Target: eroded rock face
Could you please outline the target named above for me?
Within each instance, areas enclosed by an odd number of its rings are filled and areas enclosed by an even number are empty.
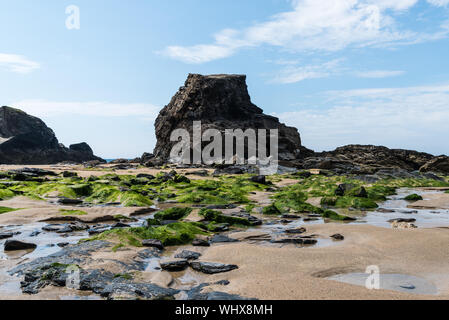
[[[301,152],[308,150],[301,146],[301,140],[297,129],[285,126],[277,118],[263,114],[263,110],[252,103],[247,89],[246,76],[242,75],[215,75],[205,76],[197,74],[190,74],[184,86],[180,88],[169,104],[161,111],[155,123],[157,143],[154,153],[157,158],[165,161],[169,159],[171,150],[175,143],[170,142],[171,133],[177,129],[186,129],[192,135],[193,121],[202,121],[202,132],[208,129],[218,129],[224,138],[224,129],[255,129],[279,129],[279,160],[292,160],[302,157]]]
[[[102,159],[94,156],[92,149],[85,143],[75,144],[67,148],[59,143],[52,129],[48,128],[43,121],[36,117],[31,116],[18,109],[4,106],[0,108],[0,164],[52,164],[64,161],[79,162],[95,160],[105,161]]]
[[[449,174],[449,157],[445,156],[440,156],[434,158],[425,164],[420,168],[420,172],[436,172],[438,173]]]

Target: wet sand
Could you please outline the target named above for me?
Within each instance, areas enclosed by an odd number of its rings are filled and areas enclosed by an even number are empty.
[[[89,207],[67,206],[56,205],[43,201],[32,200],[25,197],[16,197],[9,200],[1,201],[1,206],[20,209],[21,210],[5,213],[0,215],[0,225],[7,225],[24,224],[38,222],[52,218],[61,218],[61,222],[64,216],[59,210],[77,210],[84,211],[88,215],[77,215],[73,216],[84,222],[88,223],[95,219],[100,217],[122,215],[128,217],[133,213],[141,209],[137,207]]]
[[[322,299],[449,299],[449,249],[447,245],[449,240],[449,229],[394,230],[363,225],[326,224],[326,225],[308,225],[308,232],[328,237],[335,233],[342,233],[346,239],[337,245],[323,248],[303,248],[287,247],[279,248],[241,243],[213,247],[207,250],[201,260],[237,264],[240,268],[227,274],[213,276],[214,280],[228,279],[232,283],[227,287],[226,292],[261,299],[313,300]],[[371,290],[358,286],[325,279],[331,276],[355,272],[364,273],[369,265],[378,265],[382,274],[406,274],[423,278],[436,285],[439,291],[439,296],[424,296],[384,290]]]
[[[203,289],[220,291],[260,299],[291,300],[352,299],[449,299],[449,228],[423,228],[411,230],[398,230],[358,224],[327,223],[327,224],[306,224],[307,234],[313,234],[322,239],[337,233],[344,235],[345,241],[334,242],[330,246],[299,248],[292,245],[276,246],[248,242],[248,236],[263,238],[267,235],[266,230],[251,231],[234,233],[230,236],[244,242],[215,245],[209,248],[181,247],[204,254],[199,260],[239,265],[239,269],[226,273],[210,276],[202,275],[202,281],[210,283],[221,280],[230,280],[230,286],[213,286]],[[53,217],[62,217],[60,209],[75,209],[85,211],[87,215],[76,217],[87,222],[105,215],[121,215],[128,216],[141,208],[57,206],[44,201],[35,201],[20,196],[13,199],[0,202],[2,206],[25,209],[0,215],[0,225],[29,224]],[[367,267],[373,265],[379,266],[381,273],[408,275],[421,278],[435,285],[439,291],[437,297],[384,290],[369,290],[363,287],[326,279],[333,276],[351,273],[364,273]],[[94,268],[103,268],[114,273],[122,272],[118,264],[112,264],[108,261],[117,260],[129,263],[139,249],[127,248],[114,252],[110,249],[102,250],[93,254],[94,263],[88,266]],[[0,299],[62,299],[79,298],[80,293],[66,289],[47,287],[37,295],[0,295]],[[437,193],[426,196],[426,200],[411,204],[433,208],[449,208],[449,194]],[[163,285],[168,285],[174,281],[175,274],[148,271],[140,273],[137,277]],[[270,192],[258,192],[250,197],[262,206],[270,205]],[[161,170],[140,169],[118,170],[117,174],[133,174],[144,173],[157,174]],[[95,171],[77,167],[76,171],[82,177],[112,173],[109,171]],[[66,170],[74,171],[73,167],[33,166],[58,172]],[[294,179],[277,182],[277,186],[293,185]],[[12,267],[17,261],[1,261],[2,267]],[[0,171],[21,168],[24,166],[0,166]],[[196,209],[189,219],[196,221],[200,219]],[[309,201],[316,205],[320,198],[314,198]],[[197,170],[176,170],[183,173]],[[195,176],[195,179],[212,178]],[[0,278],[0,284],[6,279]],[[99,297],[89,295],[94,299]],[[166,254],[174,253],[169,250]]]
[[[420,209],[449,209],[449,194],[443,193],[437,193],[433,194],[429,194],[423,199],[425,200],[418,201],[413,203],[408,206],[409,208]]]

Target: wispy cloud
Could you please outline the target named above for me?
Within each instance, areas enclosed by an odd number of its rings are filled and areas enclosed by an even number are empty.
[[[427,0],[427,2],[433,5],[441,7],[446,6],[449,4],[449,0]]]
[[[214,41],[210,44],[199,44],[191,46],[170,46],[165,49],[164,53],[170,57],[188,63],[203,63],[231,56],[243,48],[254,47],[265,45],[273,46],[295,52],[334,52],[350,47],[375,47],[418,43],[438,39],[447,36],[448,30],[439,30],[432,34],[426,34],[418,31],[400,30],[395,20],[395,16],[402,13],[415,5],[419,0],[292,0],[292,11],[281,13],[273,16],[266,21],[255,24],[243,30],[227,29],[221,31],[214,35]],[[441,6],[447,4],[448,0],[427,0],[430,4]]]
[[[390,70],[374,70],[370,71],[363,71],[355,72],[354,75],[360,78],[383,78],[399,76],[405,74],[405,71],[396,70],[398,71]]]
[[[385,145],[393,147],[400,147],[426,151],[434,153],[448,153],[449,151],[446,139],[449,135],[449,128],[447,124],[449,120],[449,85],[399,88],[383,88],[324,92],[322,96],[327,97],[325,104],[330,107],[318,108],[310,108],[277,114],[283,121],[298,128],[302,134],[305,145],[312,147],[317,150],[329,150],[341,145],[355,143]]]
[[[40,64],[34,61],[32,61],[25,57],[20,55],[0,53],[0,67],[8,71],[16,73],[24,74],[29,73],[35,70],[40,68]]]
[[[32,115],[40,117],[48,117],[66,115],[79,115],[105,117],[139,117],[145,120],[151,120],[155,119],[160,109],[160,108],[152,104],[140,103],[125,104],[105,102],[64,102],[41,100],[23,100],[10,104]]]
[[[287,84],[295,83],[303,81],[307,79],[312,79],[325,78],[329,77],[334,74],[336,74],[341,60],[337,59],[325,63],[313,65],[296,66],[293,62],[290,63],[275,76],[272,82],[276,83]]]

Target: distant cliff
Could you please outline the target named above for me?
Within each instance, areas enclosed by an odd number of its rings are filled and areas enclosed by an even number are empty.
[[[95,156],[88,144],[83,143],[71,145],[68,149],[59,143],[53,131],[40,119],[29,115],[18,109],[4,106],[0,108],[0,164],[52,164],[65,161],[80,163],[85,161],[98,160],[103,161],[103,159]]]

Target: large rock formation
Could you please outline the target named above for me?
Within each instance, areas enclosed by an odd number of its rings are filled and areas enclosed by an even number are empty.
[[[85,143],[75,144],[67,148],[59,143],[52,129],[48,128],[43,121],[36,117],[31,116],[20,110],[4,106],[0,108],[0,164],[52,164],[64,161],[79,162],[95,160],[105,161],[102,159],[94,156],[92,149]]]
[[[155,123],[157,143],[154,153],[157,158],[165,161],[169,159],[171,149],[175,143],[170,141],[171,133],[176,129],[186,129],[192,134],[193,121],[201,121],[203,132],[208,129],[217,129],[224,134],[224,129],[279,129],[279,160],[291,160],[303,157],[310,151],[302,147],[300,136],[296,128],[288,127],[281,123],[277,118],[264,114],[262,110],[252,103],[247,88],[245,75],[213,75],[205,76],[197,74],[189,74],[184,86],[180,88],[169,104],[161,111]]]
[[[416,151],[399,149],[391,149],[382,146],[364,145],[349,145],[338,148],[334,151],[318,153],[305,159],[299,163],[299,166],[306,169],[326,169],[338,173],[370,174],[393,169],[398,169],[410,172],[416,171],[449,174],[449,158],[445,156],[436,157],[430,154]]]

